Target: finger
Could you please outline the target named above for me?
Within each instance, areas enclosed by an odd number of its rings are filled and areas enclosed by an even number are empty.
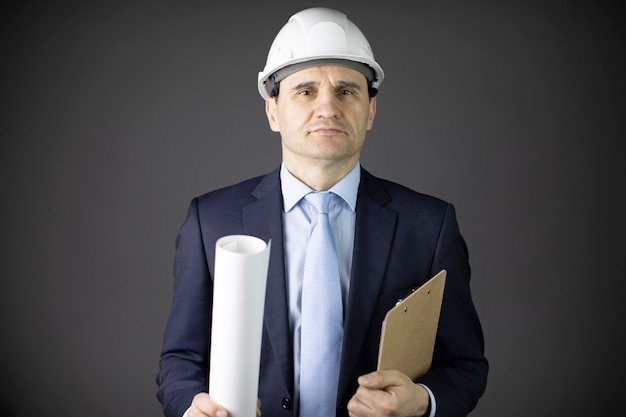
[[[366,389],[359,388],[348,403],[347,406],[348,413],[350,417],[365,417],[370,415],[373,411],[371,405],[367,402],[368,398],[366,391]]]
[[[227,417],[228,414],[226,410],[218,404],[210,397],[208,393],[198,393],[193,399],[191,406],[189,410],[188,417]]]

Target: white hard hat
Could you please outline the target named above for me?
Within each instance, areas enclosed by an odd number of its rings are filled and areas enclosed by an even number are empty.
[[[325,64],[331,64],[348,66],[363,73],[366,77],[370,85],[371,95],[376,94],[377,89],[384,77],[383,69],[375,60],[370,44],[356,25],[349,20],[345,14],[329,8],[310,8],[294,14],[282,28],[279,32],[271,45],[263,71],[258,73],[258,91],[265,100],[277,94],[277,86],[281,79],[294,72],[307,67]]]

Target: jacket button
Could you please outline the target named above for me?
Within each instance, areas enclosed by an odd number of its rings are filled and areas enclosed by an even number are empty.
[[[291,399],[287,397],[284,397],[282,400],[282,405],[283,409],[290,410],[291,410],[292,406],[291,403]]]

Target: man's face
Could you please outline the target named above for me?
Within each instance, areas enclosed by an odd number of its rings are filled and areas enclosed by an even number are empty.
[[[266,100],[266,111],[271,129],[281,134],[283,158],[287,164],[309,164],[314,163],[324,167],[337,162],[351,166],[358,161],[367,131],[372,127],[376,109],[376,98],[369,99],[367,79],[358,71],[341,66],[317,66],[303,69],[283,79],[280,84],[279,98]]]

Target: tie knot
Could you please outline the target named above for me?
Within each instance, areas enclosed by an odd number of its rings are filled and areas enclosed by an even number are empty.
[[[320,213],[328,214],[328,210],[331,197],[331,192],[313,192],[306,195],[305,197],[308,202],[313,205],[317,212]]]

